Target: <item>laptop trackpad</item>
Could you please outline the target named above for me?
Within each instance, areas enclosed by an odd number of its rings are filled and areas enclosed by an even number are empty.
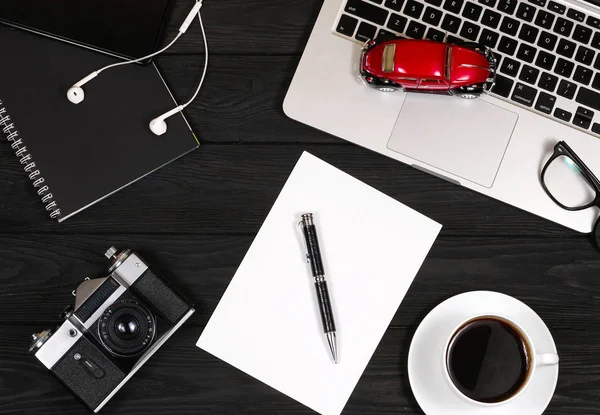
[[[429,165],[489,188],[493,183],[518,118],[517,114],[479,99],[465,99],[457,97],[409,93],[404,102],[388,144],[389,149]]]

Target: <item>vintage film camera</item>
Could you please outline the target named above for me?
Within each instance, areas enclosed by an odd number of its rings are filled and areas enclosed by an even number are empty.
[[[86,405],[94,412],[98,412],[133,375],[179,328],[195,311],[192,305],[187,302],[160,277],[154,273],[142,259],[130,250],[119,252],[113,246],[104,254],[113,262],[106,277],[83,281],[75,291],[75,307],[69,306],[62,314],[66,321],[55,330],[47,330],[33,335],[33,341],[29,351],[43,364]]]

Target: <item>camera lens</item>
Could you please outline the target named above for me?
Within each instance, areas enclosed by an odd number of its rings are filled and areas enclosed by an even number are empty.
[[[130,315],[125,316],[121,317],[116,321],[116,331],[117,336],[123,340],[131,340],[138,336],[139,332],[139,323],[136,318]]]
[[[137,302],[130,300],[122,300],[114,303],[105,310],[98,323],[98,333],[101,341],[108,351],[114,355],[124,357],[130,357],[138,355],[147,349],[153,341],[156,329],[154,318],[147,308]]]

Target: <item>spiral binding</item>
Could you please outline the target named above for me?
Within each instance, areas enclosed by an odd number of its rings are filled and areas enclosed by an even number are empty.
[[[7,140],[11,143],[11,146],[28,176],[45,206],[45,210],[49,212],[51,218],[57,218],[61,215],[61,211],[56,202],[44,178],[36,167],[36,163],[32,160],[32,156],[28,151],[23,141],[11,120],[5,107],[2,107],[2,102],[0,99],[0,127],[5,135]]]

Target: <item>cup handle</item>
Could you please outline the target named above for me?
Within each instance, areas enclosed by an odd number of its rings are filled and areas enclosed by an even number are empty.
[[[559,362],[559,358],[557,354],[555,353],[543,353],[545,354],[540,354],[536,355],[537,366],[538,365],[557,365]]]

